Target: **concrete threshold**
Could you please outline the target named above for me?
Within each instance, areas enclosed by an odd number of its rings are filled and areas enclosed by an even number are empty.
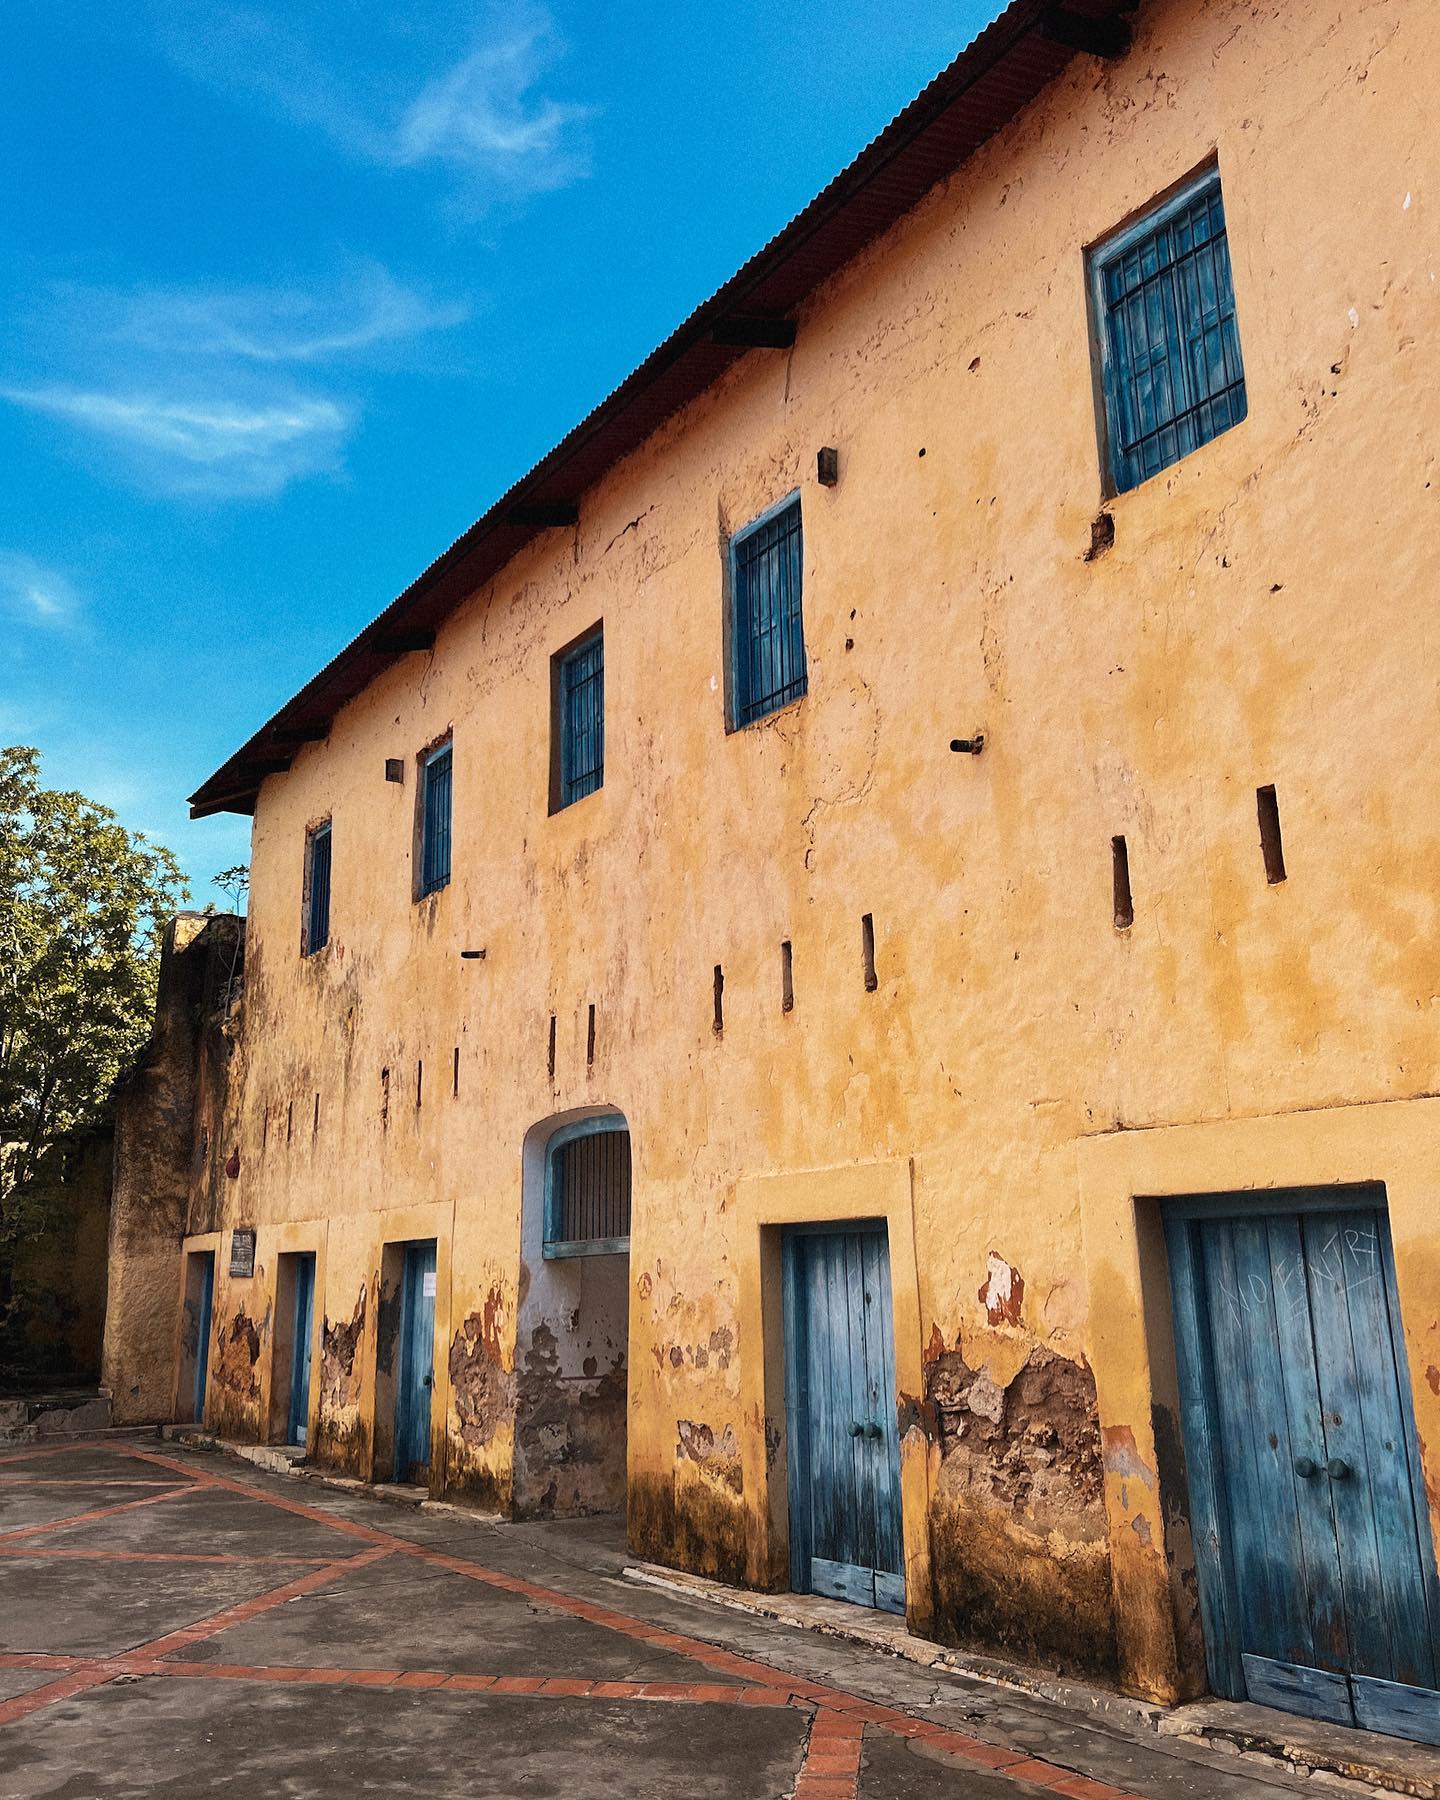
[[[1139,1739],[1148,1733],[1223,1752],[1259,1765],[1280,1765],[1290,1774],[1333,1778],[1337,1786],[1411,1796],[1413,1800],[1440,1800],[1440,1757],[1435,1748],[1375,1733],[1335,1726],[1255,1705],[1208,1698],[1170,1708],[1040,1670],[951,1649],[910,1633],[900,1618],[815,1595],[759,1593],[652,1564],[634,1564],[624,1569],[626,1579],[684,1597],[767,1618],[1045,1701]]]

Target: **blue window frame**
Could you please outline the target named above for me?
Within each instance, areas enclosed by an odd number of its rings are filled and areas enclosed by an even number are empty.
[[[1241,421],[1248,409],[1219,174],[1211,170],[1091,253],[1091,277],[1102,364],[1108,473],[1114,492],[1129,490]]]
[[[731,595],[730,648],[731,728],[739,728],[754,722],[802,697],[808,688],[802,612],[803,541],[799,494],[787,498],[733,537],[730,552]]]
[[[310,955],[323,948],[329,940],[332,854],[331,823],[327,821],[311,830],[307,838],[305,881],[304,954]]]
[[[448,885],[451,873],[452,766],[452,744],[447,742],[424,757],[422,765],[420,836],[420,869],[419,898],[428,895]]]
[[[631,1215],[631,1152],[628,1128],[622,1115],[607,1114],[560,1128],[551,1136],[546,1148],[543,1256],[548,1259],[625,1252],[629,1246]]]
[[[604,786],[604,661],[603,628],[598,627],[578,643],[558,656],[556,664],[556,703],[559,734],[559,778],[555,810],[568,806]]]

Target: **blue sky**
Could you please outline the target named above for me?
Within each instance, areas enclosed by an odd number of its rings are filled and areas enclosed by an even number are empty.
[[[202,901],[212,872],[248,856],[248,819],[188,822],[184,796],[799,207],[1000,9],[994,0],[798,0],[684,7],[554,0],[550,7],[438,0],[276,0],[272,5],[185,0],[10,0],[0,86],[0,664],[0,741],[38,744],[51,783],[82,788],[176,851]]]

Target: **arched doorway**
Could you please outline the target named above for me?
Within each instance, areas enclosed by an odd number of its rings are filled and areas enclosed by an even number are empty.
[[[531,1129],[524,1150],[521,1299],[517,1319],[514,1507],[518,1516],[570,1516],[623,1511],[625,1503],[631,1144],[626,1118],[613,1108],[596,1107],[552,1117]]]

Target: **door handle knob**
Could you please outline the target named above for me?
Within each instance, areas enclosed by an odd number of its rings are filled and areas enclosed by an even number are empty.
[[[878,1421],[871,1420],[866,1425],[865,1430],[868,1437],[875,1439],[879,1439],[883,1437],[883,1428]]]
[[[853,1438],[859,1438],[864,1431],[865,1427],[860,1421],[851,1420],[848,1427],[849,1435]]]
[[[427,1390],[433,1387],[433,1375],[427,1374],[422,1379],[422,1384]]]
[[[1327,1474],[1334,1480],[1344,1480],[1349,1478],[1352,1473],[1351,1465],[1342,1458],[1334,1457],[1329,1460],[1326,1466]]]
[[[1303,1455],[1295,1458],[1293,1464],[1294,1472],[1305,1480],[1315,1477],[1319,1472],[1319,1466],[1312,1458]]]

